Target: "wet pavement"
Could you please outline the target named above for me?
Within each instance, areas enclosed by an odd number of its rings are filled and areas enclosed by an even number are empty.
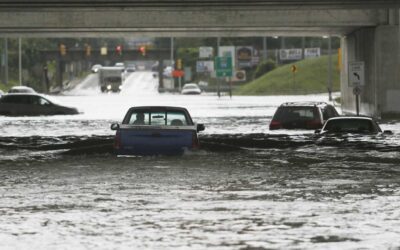
[[[97,94],[85,96],[69,96],[57,97],[63,102],[79,108],[84,113],[76,116],[32,117],[0,117],[0,249],[7,249],[206,249],[400,249],[400,167],[399,136],[400,124],[395,121],[384,121],[381,128],[394,130],[394,135],[323,137],[315,136],[312,131],[268,131],[268,124],[277,106],[284,101],[309,100],[326,100],[326,95],[296,96],[218,98],[212,95],[190,97],[175,95],[134,96]],[[200,136],[201,150],[174,157],[157,156],[149,157],[116,157],[112,152],[113,132],[108,128],[112,122],[120,121],[129,106],[150,105],[186,106],[196,122],[205,123],[207,129]]]

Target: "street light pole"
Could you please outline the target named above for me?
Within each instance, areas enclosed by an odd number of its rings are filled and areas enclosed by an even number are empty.
[[[21,42],[21,38],[18,39],[19,47],[19,85],[22,86],[22,55],[21,50],[22,50],[21,46],[22,48]]]
[[[327,86],[329,98],[329,101],[332,101],[332,56],[331,35],[329,35],[328,40],[328,82]]]

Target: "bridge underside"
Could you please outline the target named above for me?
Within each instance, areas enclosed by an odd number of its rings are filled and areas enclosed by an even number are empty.
[[[239,8],[235,7],[217,8],[164,8],[160,7],[146,8],[133,8],[129,7],[123,8],[68,8],[64,9],[58,8],[3,8],[0,4],[0,36],[7,37],[123,37],[145,36],[150,37],[201,37],[276,36],[315,36],[325,35],[342,36],[362,27],[372,27],[387,24],[394,12],[389,9],[339,9],[269,8],[265,7],[255,8]]]

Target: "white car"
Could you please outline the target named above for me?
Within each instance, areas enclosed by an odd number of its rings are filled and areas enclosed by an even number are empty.
[[[98,64],[94,64],[96,65],[93,65],[91,69],[92,73],[97,73],[99,70],[100,69],[102,68],[102,65]]]
[[[36,92],[33,88],[25,86],[15,86],[11,88],[8,92],[9,93],[36,93]]]
[[[195,83],[189,83],[184,85],[181,91],[181,94],[192,95],[196,95],[201,94],[202,91],[201,90],[197,84]]]

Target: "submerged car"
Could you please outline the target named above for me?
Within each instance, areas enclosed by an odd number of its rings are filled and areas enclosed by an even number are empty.
[[[184,85],[181,91],[181,94],[192,95],[196,95],[201,94],[202,91],[201,90],[199,86],[195,83],[189,83]]]
[[[364,134],[374,134],[381,133],[382,131],[379,125],[372,117],[352,116],[344,116],[340,117],[330,118],[324,125],[321,130],[316,130],[315,133],[318,134],[334,133],[337,134],[351,133]],[[387,130],[382,133],[390,134],[393,133],[389,130]]]
[[[51,115],[65,115],[80,114],[76,108],[64,106],[53,101],[48,97],[40,94],[26,93],[11,93],[3,96],[0,100],[0,115],[13,116],[28,116]]]
[[[11,88],[8,92],[9,93],[36,93],[36,92],[33,88],[25,86],[15,86]]]
[[[128,110],[121,124],[115,123],[111,125],[111,129],[116,131],[114,147],[117,155],[175,155],[184,153],[185,150],[194,150],[199,148],[199,142],[197,133],[205,129],[204,124],[195,124],[192,119],[189,113],[186,109],[181,107],[159,106],[143,106],[141,107],[133,107]]]
[[[324,102],[288,102],[279,106],[274,115],[271,121],[269,126],[270,130],[283,129],[311,129],[313,130],[321,128],[326,120],[333,117],[339,116],[339,115],[335,108],[331,105]]]

